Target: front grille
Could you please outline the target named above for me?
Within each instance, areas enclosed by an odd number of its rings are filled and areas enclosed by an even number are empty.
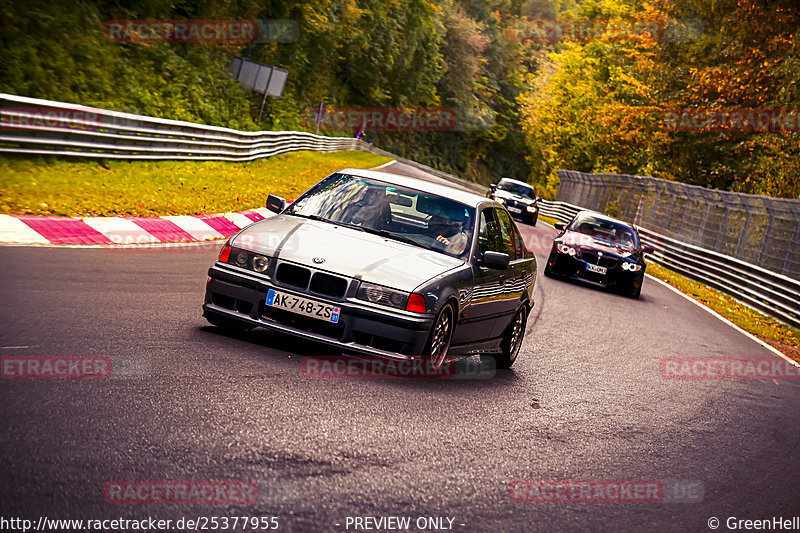
[[[344,330],[344,324],[341,320],[337,323],[333,323],[275,308],[267,305],[262,301],[259,307],[260,317],[267,321],[271,321],[297,329],[325,336],[335,340],[340,340]]]
[[[276,280],[281,283],[305,290],[308,286],[311,275],[310,270],[287,263],[281,263],[278,267],[276,275]]]
[[[316,272],[311,279],[310,288],[311,291],[319,294],[333,297],[338,299],[344,297],[347,289],[348,283],[346,279],[321,272]]]
[[[599,265],[608,268],[614,268],[618,265],[619,261],[613,257],[605,256],[599,257],[596,253],[586,252],[582,252],[581,255],[582,259],[588,263]]]

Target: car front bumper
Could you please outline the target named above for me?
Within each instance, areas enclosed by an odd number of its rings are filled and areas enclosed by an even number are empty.
[[[335,300],[276,284],[271,280],[217,263],[209,269],[203,312],[203,316],[210,318],[218,317],[239,322],[244,325],[261,327],[329,345],[342,351],[381,356],[394,359],[409,360],[422,358],[433,320],[432,316],[373,306],[354,298]],[[339,323],[331,323],[266,305],[266,296],[269,289],[341,307]]]
[[[608,267],[606,274],[600,274],[587,270],[587,262],[576,257],[551,251],[548,261],[549,270],[557,275],[589,283],[598,286],[613,288],[620,287],[633,289],[641,287],[644,275],[644,269],[637,272],[622,269],[620,265],[613,267]]]

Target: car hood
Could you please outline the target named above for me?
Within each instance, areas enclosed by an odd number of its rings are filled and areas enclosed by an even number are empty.
[[[536,201],[528,197],[516,194],[506,191],[499,189],[494,191],[493,195],[500,198],[507,199],[512,199],[518,202],[526,204],[532,204]]]
[[[304,219],[287,215],[278,215],[252,225],[237,235],[231,245],[273,257],[279,249],[279,258],[323,270],[406,291],[410,291],[432,278],[464,264],[462,260],[376,235],[329,223]],[[321,258],[325,261],[316,265],[313,258]]]
[[[623,248],[612,246],[589,235],[572,231],[567,231],[563,236],[556,239],[565,244],[577,247],[581,250],[602,252],[605,254],[626,258],[633,255],[633,251]]]

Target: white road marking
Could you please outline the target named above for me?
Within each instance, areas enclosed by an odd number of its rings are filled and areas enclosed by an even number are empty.
[[[9,243],[44,244],[50,243],[46,238],[34,230],[20,219],[8,215],[2,214],[0,217],[0,242]]]
[[[162,216],[161,218],[172,222],[189,234],[196,240],[204,240],[225,238],[224,236],[205,223],[202,219],[186,215],[188,216]]]
[[[157,238],[146,231],[131,220],[114,217],[84,217],[82,221],[117,244],[155,243],[160,241]]]
[[[275,215],[276,214],[269,210],[265,207],[259,207],[261,208],[256,208],[252,210],[258,213],[265,218],[269,218]]]
[[[370,170],[378,170],[382,168],[386,167],[396,162],[396,160],[391,160],[389,161],[376,167],[371,168]]]
[[[666,287],[706,311],[742,334],[761,345],[768,350],[795,366],[800,367],[800,363],[790,358],[772,346],[750,333],[746,331],[707,306],[664,281],[657,278],[649,274],[645,274],[646,277]]]
[[[253,223],[249,218],[236,212],[229,212],[222,215],[229,220],[235,225],[241,229]]]

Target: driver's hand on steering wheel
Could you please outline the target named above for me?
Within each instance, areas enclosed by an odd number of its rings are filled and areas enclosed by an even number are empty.
[[[441,235],[438,235],[436,238],[437,241],[442,243],[446,245],[450,245],[450,241],[448,239]]]

